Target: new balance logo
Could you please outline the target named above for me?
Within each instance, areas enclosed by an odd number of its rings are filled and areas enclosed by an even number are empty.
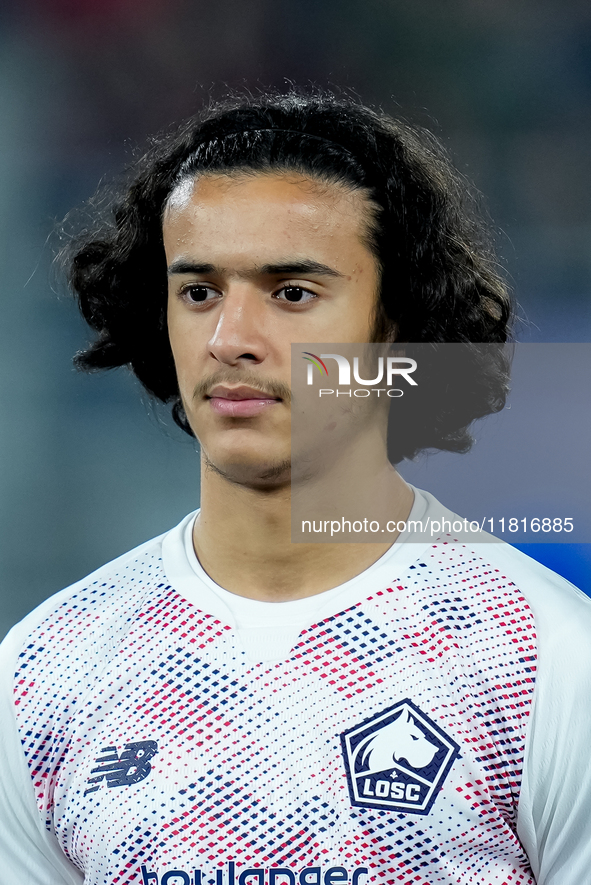
[[[459,753],[459,746],[431,719],[409,700],[405,699],[368,720],[348,730],[341,736],[352,804],[357,806],[423,814],[429,812],[442,785]]]
[[[91,785],[85,791],[84,796],[98,790],[104,780],[109,788],[134,784],[144,780],[149,774],[151,770],[150,760],[156,753],[158,749],[157,742],[152,740],[126,743],[120,756],[115,746],[108,746],[101,749],[102,755],[96,760],[97,766],[90,771],[93,776],[88,778],[87,784]]]

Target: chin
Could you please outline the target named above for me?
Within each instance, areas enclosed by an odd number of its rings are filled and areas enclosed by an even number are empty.
[[[289,486],[291,481],[291,464],[290,459],[260,460],[227,460],[219,459],[213,460],[207,453],[203,452],[206,469],[210,470],[234,485],[259,491],[274,490]]]

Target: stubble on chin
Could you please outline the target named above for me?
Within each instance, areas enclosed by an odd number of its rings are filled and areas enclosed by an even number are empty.
[[[210,471],[235,486],[262,491],[271,491],[281,488],[289,487],[291,478],[291,458],[279,459],[275,461],[250,462],[237,460],[224,463],[212,460],[201,442],[201,454],[206,472]],[[290,409],[292,397],[290,386],[276,379],[262,378],[256,373],[243,369],[238,371],[231,367],[223,367],[200,381],[193,390],[191,404],[199,403],[208,397],[209,392],[215,385],[228,383],[233,386],[241,384],[258,389],[263,393],[280,399],[283,405]]]
[[[215,464],[208,456],[206,452],[202,450],[202,455],[206,472],[210,471],[236,487],[259,491],[272,491],[289,486],[291,479],[291,459],[279,460],[274,463],[258,464],[236,463],[225,465]]]

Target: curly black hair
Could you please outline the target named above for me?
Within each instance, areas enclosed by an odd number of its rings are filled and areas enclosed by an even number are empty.
[[[495,349],[465,349],[465,361],[445,388],[454,390],[454,397],[431,396],[432,412],[403,439],[398,426],[389,446],[393,464],[426,448],[467,451],[472,441],[467,427],[474,419],[503,408],[508,386],[508,359],[501,345],[508,339],[512,312],[510,295],[497,266],[487,227],[479,216],[469,183],[453,167],[433,134],[368,108],[353,99],[294,91],[284,95],[267,94],[228,99],[187,120],[171,133],[154,138],[148,151],[135,163],[124,186],[108,198],[110,214],[72,241],[64,254],[68,277],[83,316],[99,337],[75,358],[75,365],[87,371],[128,365],[146,389],[161,401],[172,403],[174,420],[188,433],[193,434],[182,407],[166,323],[167,281],[161,219],[171,192],[184,178],[210,172],[289,170],[354,189],[364,189],[377,211],[370,245],[381,268],[380,298],[374,325],[374,341],[496,344]]]

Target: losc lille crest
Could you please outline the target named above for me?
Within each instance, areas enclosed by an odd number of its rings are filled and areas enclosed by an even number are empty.
[[[357,806],[418,814],[428,814],[441,787],[459,753],[459,746],[433,721],[408,699],[404,699],[393,706],[343,733],[341,739],[352,805]]]

